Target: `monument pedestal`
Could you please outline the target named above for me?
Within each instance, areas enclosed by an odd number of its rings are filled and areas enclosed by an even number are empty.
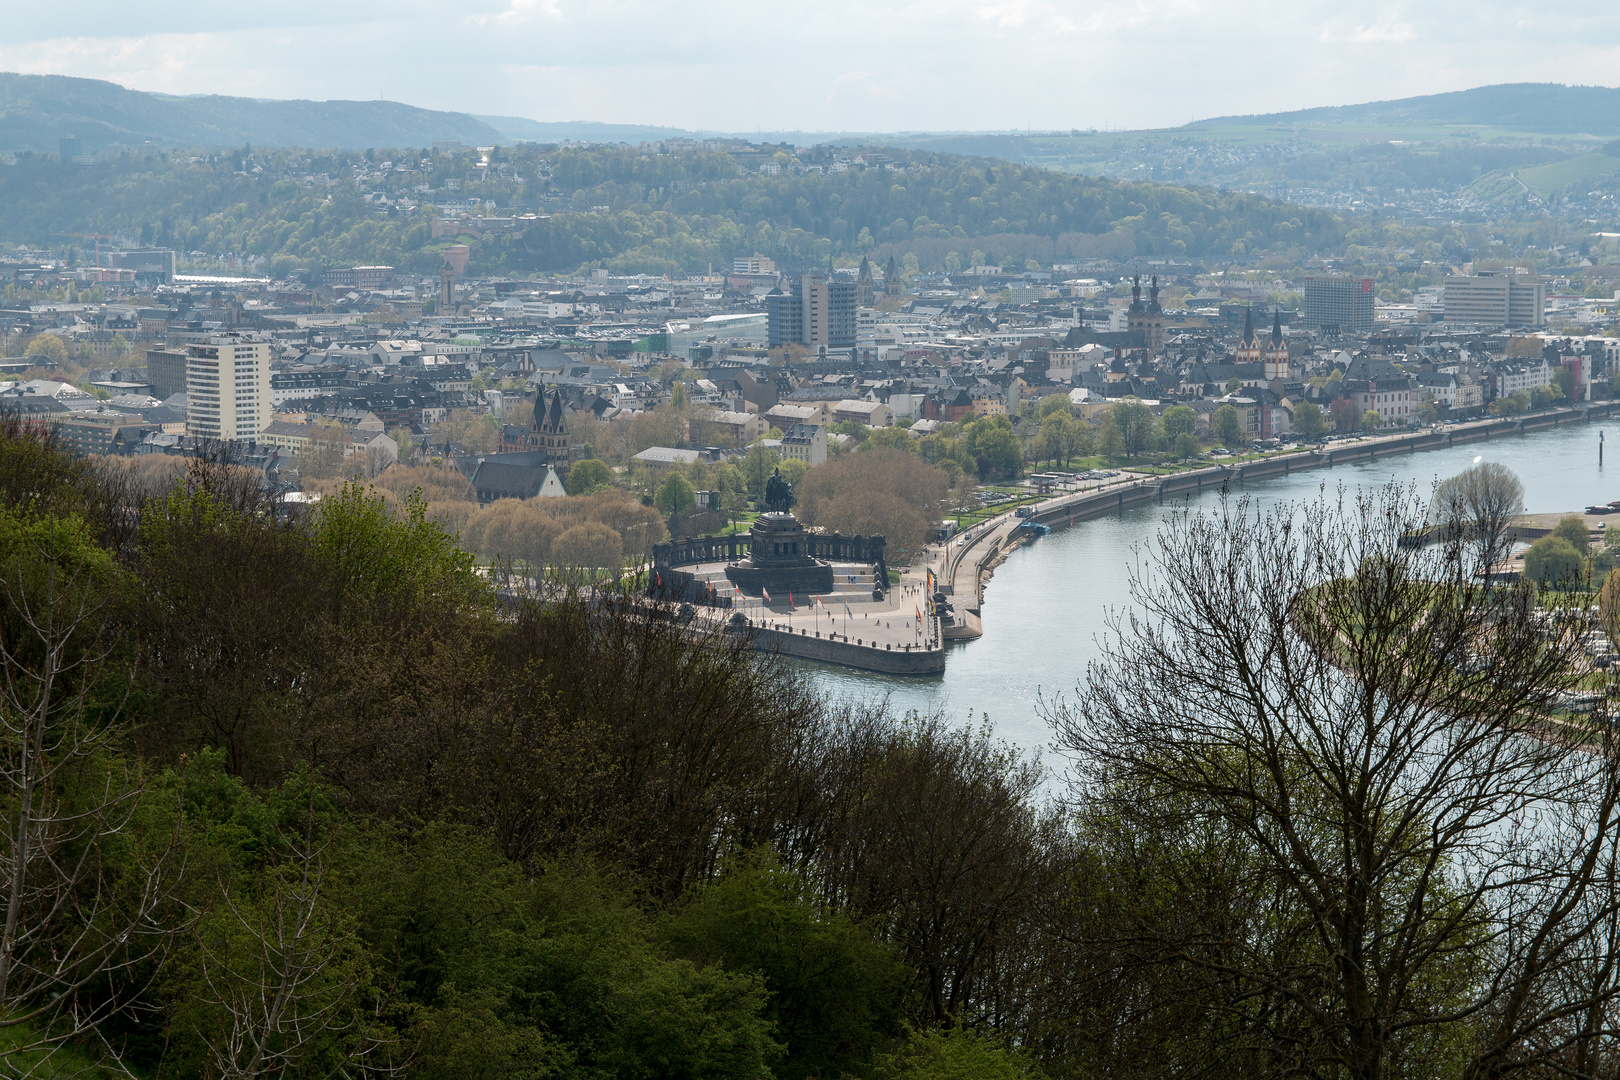
[[[748,558],[726,568],[726,576],[744,595],[759,596],[765,591],[772,592],[772,599],[786,598],[788,594],[807,595],[830,593],[833,588],[833,571],[831,565],[810,556],[807,531],[791,514],[772,512],[761,515],[750,530],[750,553]]]

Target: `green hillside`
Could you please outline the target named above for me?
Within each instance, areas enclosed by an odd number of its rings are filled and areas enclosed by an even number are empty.
[[[558,150],[502,149],[483,168],[476,153],[432,153],[430,169],[420,166],[418,151],[316,156],[247,149],[224,155],[126,155],[93,169],[64,166],[51,158],[28,154],[0,170],[0,240],[46,244],[62,233],[113,233],[186,251],[263,255],[284,269],[298,265],[384,263],[432,272],[449,243],[472,242],[475,273],[525,274],[603,265],[619,270],[658,273],[700,270],[758,250],[794,268],[870,253],[914,254],[925,267],[989,260],[1016,262],[1135,256],[1203,257],[1332,249],[1343,242],[1346,223],[1332,214],[1249,195],[1147,183],[1125,183],[961,156],[886,150],[895,168],[854,169],[840,174],[785,170],[776,177],[741,168],[728,154],[596,146]],[[469,216],[465,235],[430,237],[431,210],[401,208],[448,198],[544,212],[523,230],[484,230]],[[384,172],[377,163],[397,156],[402,160]]]
[[[87,153],[109,144],[212,147],[255,146],[299,146],[359,149],[376,146],[425,145],[450,140],[475,144],[499,141],[496,129],[466,114],[438,112],[387,101],[270,101],[222,96],[178,97],[133,91],[106,81],[58,76],[0,73],[0,151],[55,152],[61,137],[76,134]]]

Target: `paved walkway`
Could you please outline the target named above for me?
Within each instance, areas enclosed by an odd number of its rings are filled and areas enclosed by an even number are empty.
[[[884,601],[872,600],[873,572],[871,565],[834,563],[834,592],[818,596],[774,595],[769,602],[740,594],[725,576],[725,563],[707,563],[688,568],[734,603],[736,608],[758,625],[793,632],[835,634],[865,643],[925,645],[930,628],[921,567],[902,571],[902,581],[887,590]]]

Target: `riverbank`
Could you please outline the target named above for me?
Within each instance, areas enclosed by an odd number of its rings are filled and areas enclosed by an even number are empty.
[[[1166,496],[1191,496],[1255,480],[1290,476],[1298,472],[1443,449],[1462,444],[1508,438],[1550,428],[1588,423],[1620,413],[1620,402],[1597,402],[1514,417],[1495,418],[1384,436],[1372,436],[1283,453],[1233,465],[1219,464],[1167,476],[1142,478],[1099,490],[1060,495],[1033,505],[1024,519],[1011,512],[992,518],[963,536],[961,544],[944,548],[935,566],[942,591],[978,620],[981,614],[984,586],[1027,519],[1056,529],[1144,504],[1162,502]]]

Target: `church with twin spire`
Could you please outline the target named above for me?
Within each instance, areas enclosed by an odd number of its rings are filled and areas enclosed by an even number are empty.
[[[1283,335],[1279,309],[1274,315],[1274,324],[1268,340],[1261,339],[1255,329],[1252,308],[1245,312],[1245,328],[1236,348],[1235,364],[1258,364],[1262,366],[1264,379],[1267,383],[1286,382],[1291,378],[1290,356],[1288,346]]]

